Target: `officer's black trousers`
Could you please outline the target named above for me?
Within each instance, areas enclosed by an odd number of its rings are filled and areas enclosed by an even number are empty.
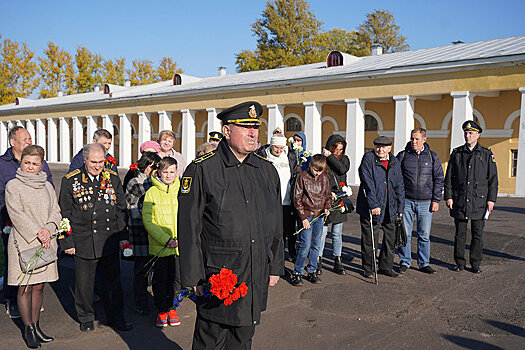
[[[95,315],[93,304],[93,297],[95,274],[98,266],[100,277],[100,295],[105,311],[108,324],[120,323],[124,320],[123,309],[123,295],[120,278],[120,264],[119,253],[95,259],[84,259],[74,255],[75,275],[75,306],[78,318],[81,323],[90,322],[94,321]]]
[[[134,256],[134,276],[133,281],[134,295],[135,307],[138,309],[147,309],[148,305],[148,296],[149,294],[147,290],[148,284],[148,276],[146,275],[149,268],[150,267],[145,265],[149,262],[152,257],[150,256]]]
[[[472,235],[470,249],[470,263],[473,268],[479,268],[482,260],[483,240],[484,219],[478,220],[471,220],[471,233]],[[467,228],[468,220],[464,219],[454,219],[456,229],[455,234],[454,257],[456,264],[460,266],[465,266],[466,262],[465,255],[465,251]]]
[[[247,350],[251,349],[252,338],[255,332],[255,325],[238,327],[221,324],[206,320],[203,320],[197,315],[194,333],[192,349],[195,350]]]
[[[385,215],[385,221],[381,224],[374,224],[373,231],[374,244],[377,252],[380,232],[381,227],[383,232],[383,237],[379,260],[379,269],[391,271],[393,267],[395,235],[395,223],[386,218],[388,214],[388,211]],[[372,235],[370,229],[370,219],[360,215],[361,233],[361,243],[362,265],[365,274],[373,274],[373,263],[375,263],[375,257],[373,256],[372,241]]]

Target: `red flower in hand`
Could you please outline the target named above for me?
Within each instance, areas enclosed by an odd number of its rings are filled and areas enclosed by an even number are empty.
[[[116,166],[117,165],[115,160],[114,157],[110,156],[108,156],[105,161],[108,163],[110,163]]]
[[[339,185],[342,187],[346,186],[344,182],[340,182]]]
[[[134,171],[138,170],[138,162],[135,163],[129,166],[129,170]]]

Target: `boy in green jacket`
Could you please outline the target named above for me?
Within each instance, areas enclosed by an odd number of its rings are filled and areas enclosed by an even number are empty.
[[[157,317],[156,326],[161,327],[181,325],[174,306],[175,288],[181,289],[179,258],[177,235],[177,220],[178,202],[177,197],[180,185],[176,159],[169,157],[165,157],[159,163],[158,171],[153,172],[151,176],[153,185],[146,193],[144,200],[142,213],[143,223],[148,233],[149,249],[149,254],[158,258],[153,267],[154,271],[152,285],[154,297],[154,303],[159,313]]]

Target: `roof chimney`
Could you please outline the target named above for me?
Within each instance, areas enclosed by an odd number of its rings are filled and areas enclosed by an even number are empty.
[[[125,88],[126,87],[130,87],[131,85],[131,84],[130,80],[126,80],[124,83]]]
[[[100,86],[98,85],[94,87],[94,91],[97,92],[101,91],[100,90]]]
[[[375,44],[371,46],[371,56],[373,56],[382,55],[383,51],[382,47],[380,45],[376,44]]]
[[[221,66],[219,67],[218,68],[218,75],[221,76],[225,76],[226,74],[226,67]]]
[[[453,41],[452,44],[455,45],[464,43],[464,42],[460,40],[455,40],[457,41]]]
[[[64,96],[64,92],[62,91],[58,91],[58,97],[60,97]]]

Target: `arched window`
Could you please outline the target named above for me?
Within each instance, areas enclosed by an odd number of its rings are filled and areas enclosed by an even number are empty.
[[[297,132],[301,131],[301,125],[300,121],[296,118],[294,117],[290,117],[286,122],[286,123],[285,127],[287,132]]]
[[[378,124],[376,119],[372,116],[367,114],[366,116],[365,114],[365,131],[377,131],[378,129]]]
[[[339,66],[343,65],[343,57],[340,51],[333,51],[328,55],[327,60],[327,67]]]
[[[180,74],[175,74],[173,78],[173,85],[181,85],[182,82]]]

